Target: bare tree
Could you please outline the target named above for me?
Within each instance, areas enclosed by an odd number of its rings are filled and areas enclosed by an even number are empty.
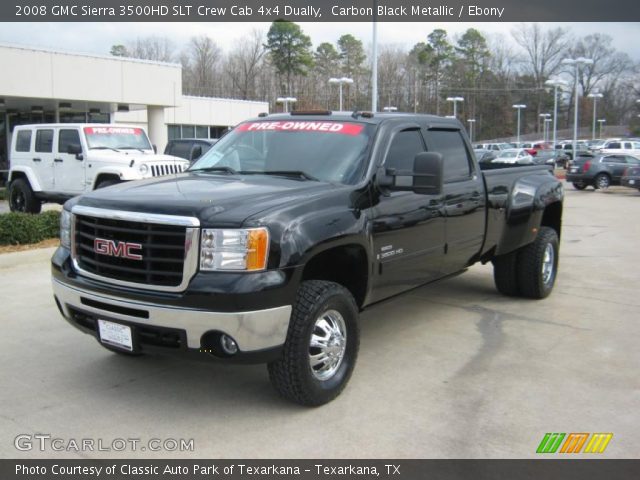
[[[197,37],[193,37],[190,41],[187,48],[188,67],[190,72],[189,77],[191,81],[190,88],[194,94],[202,95],[212,95],[216,94],[215,89],[217,76],[216,68],[222,56],[222,51],[212,39],[206,35],[202,35]]]
[[[151,37],[138,38],[123,49],[129,57],[163,62],[170,62],[174,61],[174,57],[175,47],[173,42],[166,37],[150,36]]]
[[[258,70],[261,66],[265,51],[263,44],[264,33],[254,29],[248,37],[244,38],[237,42],[235,48],[229,53],[225,70],[232,84],[233,90],[238,92],[240,98],[245,99],[252,98],[255,94],[255,82]]]

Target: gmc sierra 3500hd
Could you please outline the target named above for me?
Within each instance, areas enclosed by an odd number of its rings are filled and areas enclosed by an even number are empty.
[[[481,171],[461,124],[457,120],[425,115],[356,112],[352,114],[313,111],[263,116],[242,123],[222,138],[185,173],[120,184],[74,198],[65,204],[61,220],[61,245],[52,258],[53,290],[60,312],[75,327],[94,336],[105,348],[131,356],[153,351],[174,352],[230,361],[267,363],[271,382],[283,397],[304,405],[321,405],[335,398],[347,384],[355,365],[359,343],[358,313],[376,302],[461,271],[477,262],[493,262],[496,288],[505,295],[544,299],[552,290],[557,274],[563,195],[562,186],[547,166],[524,166]]]

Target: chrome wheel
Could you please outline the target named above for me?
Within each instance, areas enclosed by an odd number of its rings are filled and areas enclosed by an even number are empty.
[[[18,212],[24,212],[26,208],[26,198],[24,192],[17,190],[12,190],[10,198],[10,205],[12,210]]]
[[[609,176],[602,174],[598,176],[596,180],[597,184],[597,188],[600,189],[604,190],[608,188],[610,184]]]
[[[334,376],[341,364],[344,358],[347,344],[347,334],[346,325],[343,317],[337,310],[328,310],[322,314],[317,318],[311,334],[309,349],[309,363],[313,376],[317,379],[323,381],[327,380]]]
[[[542,264],[542,280],[545,285],[549,285],[553,279],[554,274],[555,258],[555,253],[553,245],[549,243],[545,247],[543,259]]]

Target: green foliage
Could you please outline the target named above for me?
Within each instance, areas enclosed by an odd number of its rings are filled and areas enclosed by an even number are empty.
[[[58,237],[59,233],[59,224],[60,212],[56,211],[48,211],[35,215],[15,212],[0,214],[0,245],[11,245],[36,243],[46,239]]]
[[[110,50],[110,54],[113,56],[122,57],[126,57],[130,56],[130,55],[127,49],[124,45],[120,44],[117,44],[112,46]]]
[[[346,76],[352,78],[356,77],[364,72],[363,65],[366,59],[366,55],[363,46],[362,41],[357,39],[352,34],[345,34],[338,39],[338,46],[340,53],[340,57],[342,61],[342,73]]]
[[[265,47],[270,53],[271,60],[278,74],[286,77],[287,94],[292,94],[292,77],[295,75],[306,75],[307,69],[313,65],[313,58],[310,50],[312,45],[311,41],[309,36],[305,35],[299,25],[293,22],[282,20],[278,20],[273,22],[267,34],[267,43]]]
[[[340,59],[340,55],[334,46],[334,45],[328,42],[324,42],[319,45],[314,53],[315,69],[319,74],[327,79],[336,75],[339,67],[338,64]]]

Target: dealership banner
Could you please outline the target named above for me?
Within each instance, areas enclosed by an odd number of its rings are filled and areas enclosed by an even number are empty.
[[[274,479],[283,478],[305,480],[327,479],[396,480],[455,480],[508,480],[530,479],[559,480],[627,480],[636,479],[640,468],[640,460],[601,460],[597,459],[547,460],[330,460],[216,460],[210,459],[186,460],[22,460],[0,460],[0,476],[2,480],[106,479],[110,480],[139,479],[177,480],[196,479],[219,479],[223,480],[246,479]]]
[[[635,0],[477,0],[237,0],[9,0],[0,2],[0,22],[162,22],[166,21],[197,22],[270,22],[280,19],[302,22],[455,22],[545,21],[552,22],[630,22],[640,20],[640,2]]]

